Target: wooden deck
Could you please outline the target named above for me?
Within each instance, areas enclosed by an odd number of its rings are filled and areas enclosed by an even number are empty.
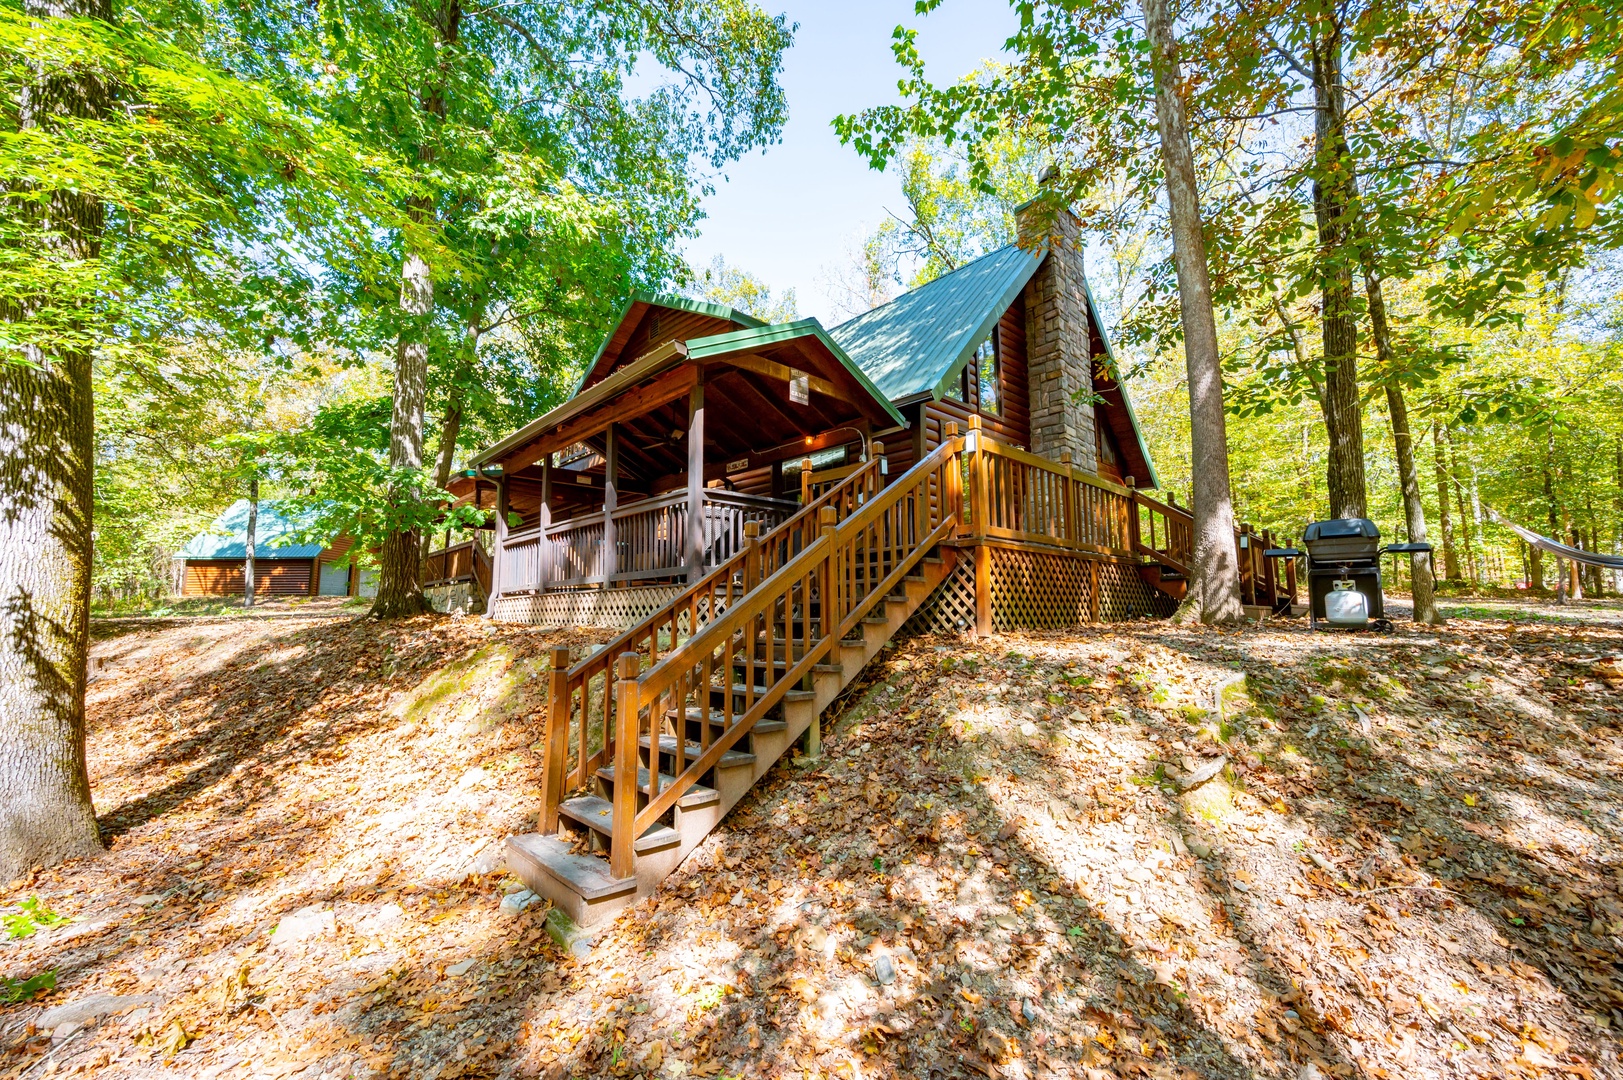
[[[689,492],[681,490],[627,504],[606,512],[591,512],[544,527],[540,524],[502,536],[496,552],[497,573],[504,595],[569,588],[596,587],[686,579],[692,568],[687,547],[691,509]],[[701,495],[702,540],[699,551],[705,571],[728,561],[743,548],[745,526],[753,522],[768,531],[791,517],[799,507],[796,502],[720,490],[706,490]]]

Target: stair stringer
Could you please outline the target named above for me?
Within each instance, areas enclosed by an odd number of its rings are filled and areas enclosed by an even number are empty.
[[[957,558],[957,549],[941,546],[936,555],[924,557],[902,581],[900,595],[887,596],[859,624],[861,636],[836,643],[838,659],[817,666],[811,677],[811,690],[789,690],[781,704],[783,729],[748,735],[753,763],[714,770],[719,800],[711,805],[672,811],[678,840],[666,847],[638,855],[635,877],[615,880],[609,875],[607,859],[594,855],[571,855],[567,841],[555,835],[526,834],[509,837],[506,847],[508,869],[583,928],[604,923],[656,889],[695,850],[751,788],[765,776],[951,574]]]

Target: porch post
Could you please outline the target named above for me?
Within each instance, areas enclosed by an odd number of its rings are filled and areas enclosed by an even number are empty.
[[[506,558],[505,547],[507,532],[508,494],[508,482],[505,473],[497,482],[491,577],[491,591],[490,602],[487,606],[487,612],[494,612],[494,601],[501,596],[503,571]]]
[[[617,508],[618,458],[618,446],[617,425],[611,424],[606,430],[604,522],[601,581],[606,588],[617,569],[617,541],[613,514]]]
[[[696,381],[690,392],[687,440],[688,457],[687,468],[687,493],[688,499],[687,532],[685,543],[685,561],[687,565],[687,580],[695,584],[704,574],[705,513],[704,506],[704,392],[703,367],[696,367]]]
[[[550,502],[553,496],[552,454],[548,453],[542,460],[542,493],[538,527],[538,569],[536,591],[538,595],[544,593],[551,578],[554,554],[547,532],[551,524]]]

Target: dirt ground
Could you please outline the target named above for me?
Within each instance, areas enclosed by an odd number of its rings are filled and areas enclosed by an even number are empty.
[[[551,634],[471,619],[426,618],[390,628],[350,617],[101,626],[90,693],[90,769],[109,853],[10,883],[0,893],[0,990],[22,998],[22,981],[54,972],[55,988],[0,1008],[0,1077],[699,1077],[1612,1077],[1623,1076],[1617,1033],[1623,1026],[1623,781],[1623,627],[1603,602],[1596,619],[1514,612],[1384,635],[1310,634],[1299,621],[1224,633],[1147,622],[987,639],[915,638],[887,651],[827,732],[822,762],[780,765],[663,888],[599,935],[581,960],[548,937],[541,905],[516,911],[499,844],[536,820],[544,650],[559,640],[584,648],[602,633]]]

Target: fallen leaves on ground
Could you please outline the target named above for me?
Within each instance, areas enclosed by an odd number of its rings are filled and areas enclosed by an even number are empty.
[[[56,991],[0,1012],[0,1076],[399,1077],[516,1076],[1033,1077],[1349,1076],[1617,1076],[1623,869],[1618,842],[1623,703],[1603,661],[1623,651],[1616,623],[1458,621],[1438,633],[1404,625],[1391,635],[1310,634],[1297,623],[1233,633],[1146,622],[980,640],[916,638],[886,652],[827,728],[824,760],[778,767],[659,891],[600,933],[584,962],[553,947],[539,908],[503,915],[499,841],[535,824],[546,647],[603,640],[603,632],[549,634],[476,620],[425,619],[395,626],[340,620],[127,631],[97,645],[109,662],[92,687],[90,760],[110,854],[14,882],[0,897],[8,912],[28,898],[72,919],[0,948],[0,976],[57,971]],[[86,1018],[40,1029],[50,1010],[78,1005]]]

